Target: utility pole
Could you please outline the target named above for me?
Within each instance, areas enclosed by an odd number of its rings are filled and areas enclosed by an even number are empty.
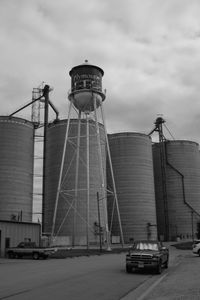
[[[101,231],[101,225],[100,212],[100,208],[99,201],[100,201],[99,197],[99,193],[97,191],[97,200],[98,214],[98,220],[99,234],[99,242],[100,252],[102,252],[102,246]]]
[[[165,122],[165,121],[162,117],[158,117],[155,122],[155,127],[149,134],[150,136],[153,132],[157,131],[159,136],[160,156],[161,169],[162,183],[163,200],[164,208],[165,229],[165,240],[169,241],[169,225],[168,206],[167,186],[166,179],[166,159],[165,142],[165,138],[163,132],[163,125]]]
[[[194,215],[193,217],[194,213],[192,209],[191,213],[191,217],[192,229],[192,241],[194,241],[194,230],[193,221]]]
[[[44,231],[44,221],[45,203],[45,195],[46,177],[46,146],[47,132],[48,126],[49,108],[49,95],[50,89],[49,85],[45,85],[43,90],[44,102],[44,132],[43,151],[43,176],[42,195],[42,231]]]

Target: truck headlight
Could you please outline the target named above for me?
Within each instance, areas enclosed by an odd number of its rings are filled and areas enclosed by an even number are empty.
[[[157,256],[153,256],[152,259],[153,261],[157,261],[158,259],[158,257]]]

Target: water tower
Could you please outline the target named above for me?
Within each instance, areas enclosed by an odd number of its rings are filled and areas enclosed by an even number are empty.
[[[103,103],[105,99],[105,94],[102,90],[102,78],[104,74],[103,70],[97,66],[89,64],[87,60],[83,64],[73,67],[69,73],[71,80],[71,89],[68,96],[69,102],[69,107],[64,138],[62,157],[60,164],[58,186],[56,195],[51,234],[52,241],[55,241],[58,229],[60,230],[62,225],[73,210],[73,217],[72,246],[76,246],[76,223],[78,218],[82,220],[85,233],[85,244],[88,248],[92,241],[91,230],[93,227],[92,221],[94,221],[93,215],[98,216],[98,221],[93,223],[96,223],[96,231],[99,236],[99,243],[102,247],[102,237],[103,233],[107,248],[110,248],[110,232],[108,227],[107,206],[107,192],[113,193],[114,205],[117,209],[121,240],[123,246],[123,235],[114,178],[109,147],[103,107]],[[65,198],[68,204],[64,218],[57,224],[59,216],[59,203]],[[106,156],[111,169],[112,181],[112,186],[110,191],[107,190],[106,177]],[[73,164],[74,174],[73,180],[74,190],[71,186],[72,176],[67,175],[68,170]],[[99,173],[98,187],[93,181],[93,169],[95,169],[94,174]],[[75,163],[69,161],[67,166],[66,160],[73,155],[73,161],[75,156]],[[74,149],[72,154],[69,153],[69,144],[73,145]],[[66,195],[71,197],[70,206]],[[78,205],[83,202],[79,207],[82,207],[82,211],[77,209]],[[80,186],[81,179],[85,186]],[[103,142],[106,155],[103,152]],[[81,164],[85,166],[85,169],[80,167]],[[73,130],[76,123],[77,129]],[[75,136],[71,133],[75,131]],[[98,158],[95,161],[94,157]],[[93,193],[90,192],[93,188]],[[102,223],[102,216],[104,221]]]

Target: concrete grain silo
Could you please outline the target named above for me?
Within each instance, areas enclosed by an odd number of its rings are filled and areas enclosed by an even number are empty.
[[[32,210],[33,188],[33,176],[34,142],[34,128],[32,123],[23,119],[14,117],[0,116],[0,220],[12,220],[30,222],[32,221]]]
[[[66,147],[66,153],[64,163],[64,173],[62,190],[65,190],[65,198],[60,195],[59,198],[55,226],[56,241],[60,244],[73,244],[73,238],[75,245],[86,245],[87,207],[87,196],[86,183],[87,179],[86,172],[86,124],[85,120],[81,120],[80,139],[80,150],[78,186],[76,187],[77,139],[77,119],[70,119],[69,142]],[[47,134],[46,172],[46,183],[44,209],[44,232],[50,234],[52,229],[53,215],[55,208],[55,202],[62,156],[65,133],[67,124],[67,120],[63,120],[49,124]],[[97,138],[94,133],[95,122],[89,121],[89,128],[90,141],[89,150],[90,182],[89,225],[90,243],[96,243],[99,239],[96,224],[99,223],[97,203],[97,193],[98,191],[100,200],[105,196],[101,193],[101,188],[100,171],[98,165],[98,147]],[[103,159],[104,176],[106,176],[105,137],[103,126],[99,123],[101,140],[101,148]],[[100,216],[102,228],[105,224],[104,212],[102,201],[100,201]]]
[[[185,239],[194,237],[197,230],[197,225],[200,221],[200,166],[199,145],[195,142],[184,140],[175,140],[173,141],[166,141],[164,144],[165,153],[164,177],[164,181],[161,160],[161,154],[160,150],[161,144],[159,143],[153,145],[153,158],[154,164],[155,186],[157,214],[158,232],[159,236],[165,239],[173,240],[177,238]],[[162,192],[166,189],[165,196]]]
[[[121,220],[125,243],[129,243],[134,239],[157,239],[156,211],[155,204],[153,168],[152,155],[151,138],[144,134],[129,132],[125,132],[123,133],[109,134],[108,136],[115,181],[116,185]],[[113,210],[113,202],[109,196],[108,199],[108,211],[109,221],[112,238],[113,242],[119,233],[119,229],[116,214],[116,209]],[[108,167],[107,174],[108,191],[112,185],[109,168]]]

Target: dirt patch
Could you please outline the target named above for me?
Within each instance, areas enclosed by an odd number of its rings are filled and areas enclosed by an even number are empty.
[[[193,242],[192,241],[188,241],[186,242],[182,242],[170,245],[178,249],[183,250],[192,250],[192,246]]]
[[[66,248],[63,249],[59,247],[55,253],[51,255],[51,258],[68,258],[84,256],[101,255],[110,254],[114,254],[128,252],[128,248],[116,248],[109,251],[104,249],[103,248],[101,252],[99,249],[88,249],[90,250],[84,249],[76,249],[70,248],[66,249]]]

